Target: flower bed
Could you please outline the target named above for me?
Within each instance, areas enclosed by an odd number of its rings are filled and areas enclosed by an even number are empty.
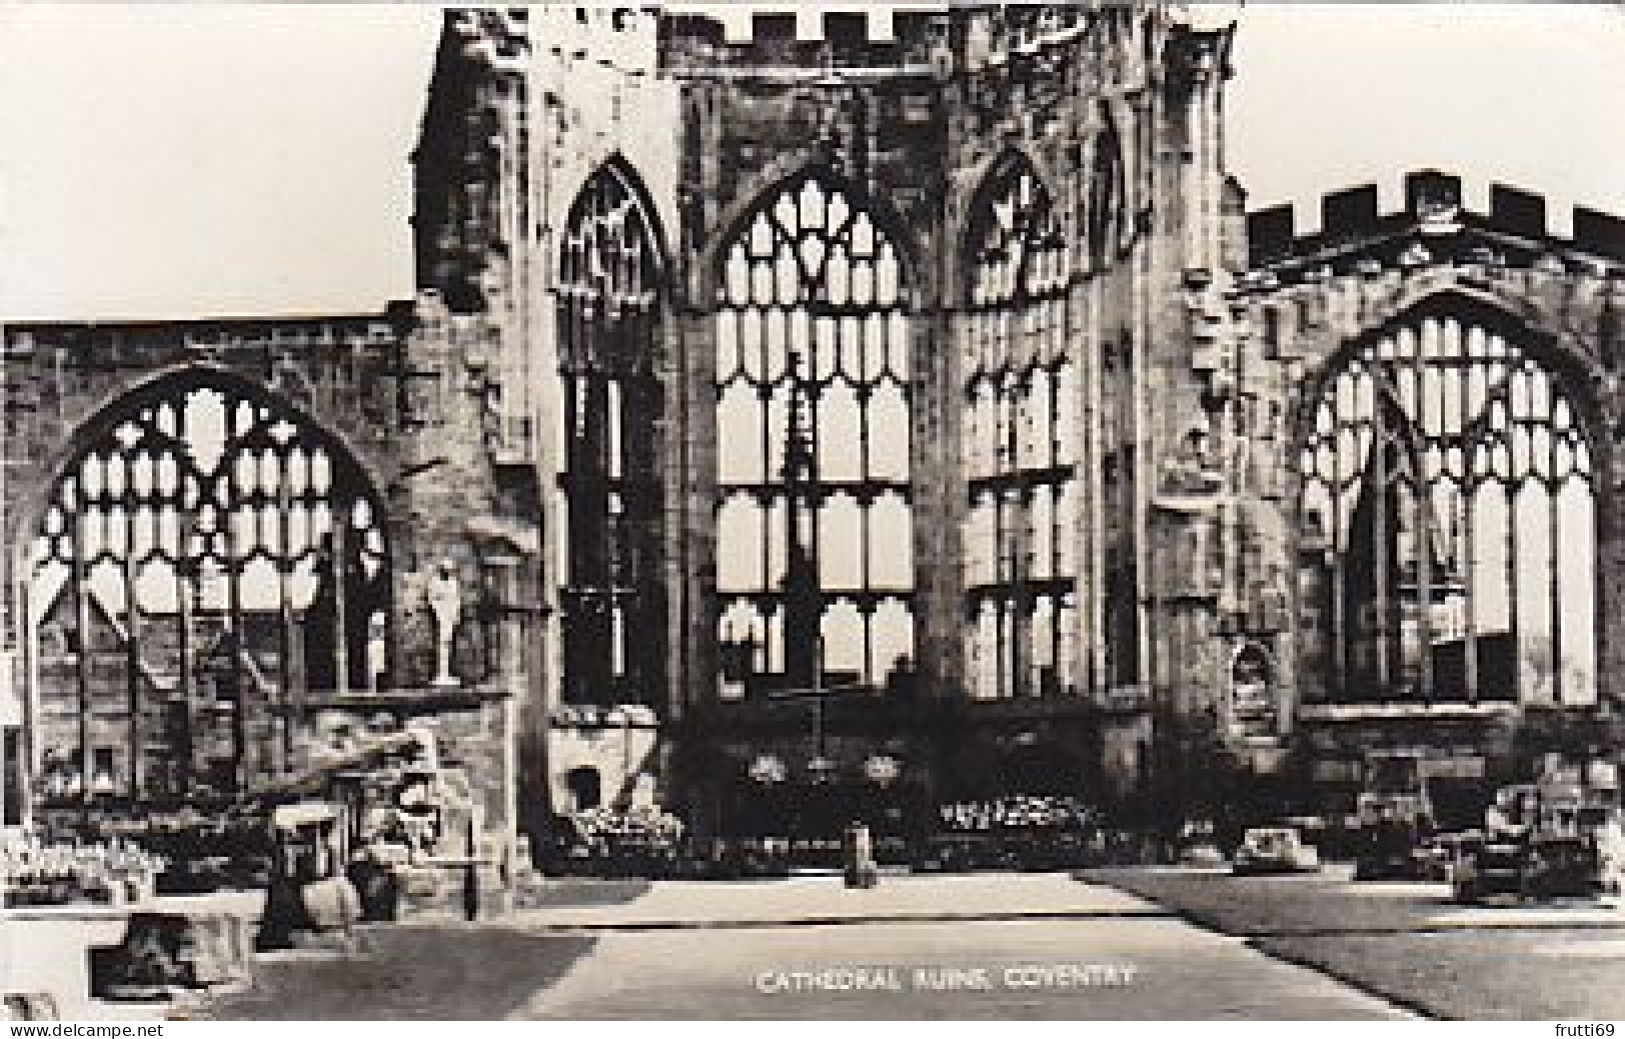
[[[122,843],[80,845],[47,843],[33,836],[0,844],[0,891],[7,907],[85,903],[121,904],[146,899],[155,889],[156,877],[167,865],[162,857]]]
[[[675,867],[684,846],[685,826],[677,817],[656,807],[621,809],[602,807],[577,812],[567,817],[573,832],[567,851],[567,867],[570,871],[616,876],[650,876],[668,872]]]

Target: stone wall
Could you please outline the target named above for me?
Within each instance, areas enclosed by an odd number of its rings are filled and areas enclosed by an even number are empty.
[[[1222,652],[1192,661],[1176,656],[1187,632],[1170,636],[1182,607],[1161,591],[1170,577],[1154,537],[1182,543],[1218,506],[1204,502],[1199,520],[1154,506],[1160,478],[1194,423],[1221,423],[1211,410],[1231,385],[1214,374],[1233,315],[1209,297],[1225,290],[1227,218],[1218,121],[1231,32],[1155,5],[1080,4],[927,11],[742,16],[545,9],[449,12],[417,156],[419,280],[466,329],[466,339],[427,330],[416,339],[426,370],[479,360],[488,398],[487,449],[505,520],[540,544],[534,589],[521,755],[531,796],[559,795],[562,774],[591,760],[615,773],[607,741],[559,720],[560,631],[557,592],[568,576],[562,531],[562,438],[554,303],[559,232],[579,187],[606,163],[644,190],[663,232],[671,282],[656,365],[667,404],[657,437],[664,458],[670,687],[661,720],[708,707],[718,690],[715,502],[714,305],[721,252],[766,192],[804,170],[822,170],[850,190],[901,247],[909,286],[916,637],[921,689],[952,701],[964,696],[964,461],[960,458],[966,301],[965,242],[974,199],[991,174],[1015,155],[1031,163],[1051,194],[1068,247],[1067,337],[1082,343],[1078,410],[1087,506],[1070,536],[1083,565],[1073,668],[1087,694],[1118,709],[1216,686]],[[1217,628],[1211,594],[1194,623]],[[1230,551],[1216,529],[1212,552]]]
[[[194,386],[219,386],[303,421],[332,453],[334,469],[364,484],[343,490],[378,506],[391,615],[379,686],[397,693],[430,686],[436,676],[436,636],[424,599],[429,566],[451,559],[463,592],[451,667],[458,686],[503,699],[517,670],[499,650],[514,639],[493,604],[492,554],[477,519],[495,513],[497,496],[486,452],[487,403],[474,349],[455,360],[442,344],[455,334],[448,319],[426,304],[417,317],[397,306],[387,316],[225,320],[130,324],[39,323],[7,326],[3,369],[6,419],[4,541],[9,544],[0,578],[7,599],[5,648],[20,658],[31,731],[26,756],[35,773],[48,746],[113,748],[116,764],[127,760],[129,731],[127,631],[92,602],[88,612],[96,647],[86,681],[92,709],[81,724],[76,690],[79,657],[52,631],[76,631],[79,622],[65,594],[45,616],[43,603],[33,604],[39,626],[31,632],[13,595],[27,592],[33,569],[28,553],[64,473],[130,414],[121,406]],[[469,758],[498,842],[507,842],[514,813],[506,726],[498,712],[452,740]],[[295,765],[284,752],[271,702],[284,694],[261,688],[245,701],[247,742],[255,775],[273,775]],[[173,613],[152,618],[143,649],[167,660],[176,652]],[[159,739],[156,678],[144,674],[146,740]]]
[[[1622,638],[1615,608],[1622,565],[1616,458],[1621,400],[1617,373],[1618,311],[1625,302],[1625,222],[1581,207],[1574,212],[1572,237],[1559,237],[1546,226],[1544,198],[1502,184],[1491,185],[1486,212],[1466,205],[1460,177],[1429,170],[1406,175],[1397,210],[1381,210],[1377,185],[1362,185],[1321,198],[1319,229],[1296,228],[1290,205],[1252,213],[1248,220],[1252,268],[1231,294],[1264,363],[1259,401],[1271,419],[1270,449],[1259,457],[1278,477],[1263,482],[1250,507],[1268,526],[1268,565],[1296,575],[1298,554],[1309,549],[1298,511],[1299,481],[1294,458],[1313,420],[1310,408],[1349,352],[1412,319],[1452,320],[1499,330],[1553,373],[1578,410],[1591,447],[1597,521],[1598,706],[1577,702],[1556,710],[1525,702],[1457,717],[1446,708],[1400,707],[1384,711],[1317,706],[1330,679],[1324,663],[1304,657],[1309,624],[1310,587],[1290,580],[1288,622],[1279,638],[1278,658],[1283,666],[1282,732],[1298,732],[1295,744],[1306,759],[1357,757],[1373,748],[1420,747],[1448,757],[1468,750],[1486,755],[1491,778],[1529,778],[1536,747],[1597,745],[1595,725],[1618,702]]]

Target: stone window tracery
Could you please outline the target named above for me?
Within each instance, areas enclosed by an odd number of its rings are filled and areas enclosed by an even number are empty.
[[[814,680],[881,686],[913,656],[909,329],[903,259],[895,241],[848,189],[821,171],[809,171],[779,186],[748,218],[722,254],[715,325],[718,459],[717,576],[722,641],[735,678],[758,684],[803,686]]]
[[[1081,441],[1078,411],[1080,364],[1067,334],[1069,277],[1066,239],[1047,190],[1027,161],[1010,159],[995,171],[974,204],[968,245],[970,309],[963,367],[967,413],[963,444],[968,473],[969,510],[965,530],[971,693],[986,699],[1036,695],[1077,686],[1073,648],[1078,622],[1078,555],[1074,548],[1081,507],[1077,449]]]
[[[1590,702],[1596,694],[1595,489],[1591,446],[1561,378],[1495,327],[1447,315],[1412,321],[1346,357],[1310,411],[1299,463],[1303,475],[1300,526],[1305,555],[1302,591],[1306,661],[1338,702]]]
[[[566,500],[568,549],[564,605],[564,699],[572,704],[653,704],[660,686],[663,653],[650,640],[665,630],[659,571],[661,527],[656,426],[663,397],[655,369],[660,324],[661,266],[653,218],[629,173],[613,163],[596,170],[573,203],[563,238],[557,301],[566,459],[562,482]]]
[[[117,404],[103,431],[57,480],[31,548],[28,594],[41,674],[41,712],[48,731],[68,736],[73,769],[47,776],[46,800],[115,790],[131,795],[186,796],[237,791],[290,764],[289,706],[309,692],[365,692],[386,682],[390,571],[381,509],[362,472],[344,450],[281,401],[209,371],[170,376]],[[91,742],[118,745],[114,777],[91,776]]]

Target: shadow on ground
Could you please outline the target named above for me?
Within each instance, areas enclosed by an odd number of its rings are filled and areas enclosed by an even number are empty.
[[[366,930],[362,952],[324,957],[262,958],[256,965],[253,989],[214,1000],[193,1016],[208,1020],[496,1020],[524,1004],[540,989],[555,983],[595,946],[596,939],[572,935],[529,935],[490,926],[424,926],[396,923]]]
[[[1198,924],[1240,938],[1266,954],[1311,968],[1428,1016],[1469,1020],[1615,1019],[1625,1014],[1625,917],[1614,922],[1606,913],[1581,928],[1550,919],[1551,907],[1537,906],[1479,910],[1481,923],[1463,915],[1444,885],[1352,883],[1329,871],[1319,876],[1236,878],[1221,872],[1103,869],[1086,871],[1083,877],[1146,897]]]
[[[1411,931],[1450,906],[1449,889],[1441,885],[1435,890],[1413,885],[1372,883],[1362,888],[1372,894],[1394,892],[1383,897],[1351,897],[1345,878],[1330,871],[1316,875],[1265,876],[1241,878],[1222,872],[1105,868],[1082,871],[1079,878],[1109,886],[1152,901],[1199,924],[1235,936],[1254,937],[1273,936],[1399,932]]]
[[[640,879],[550,878],[519,893],[516,899],[516,909],[530,909],[557,906],[584,907],[622,904],[633,901],[651,890],[652,882]]]

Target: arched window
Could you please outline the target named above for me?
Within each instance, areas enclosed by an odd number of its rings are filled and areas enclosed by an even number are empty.
[[[600,807],[603,803],[601,774],[598,769],[588,766],[581,766],[569,770],[564,777],[570,795],[573,811],[586,811]]]
[[[57,753],[42,777],[45,800],[108,795],[193,796],[240,791],[290,765],[292,708],[307,690],[344,692],[376,689],[385,678],[390,574],[380,504],[359,467],[338,444],[280,400],[213,371],[195,371],[168,377],[121,400],[101,422],[106,432],[86,446],[55,484],[32,548],[28,595],[40,676],[39,739]]]
[[[1124,227],[1125,181],[1121,141],[1109,112],[1103,104],[1100,113],[1105,127],[1096,136],[1088,196],[1087,236],[1092,266],[1096,271],[1109,267],[1116,257]]]
[[[629,174],[613,163],[597,170],[574,201],[564,234],[557,296],[565,444],[564,490],[568,519],[567,581],[564,590],[564,701],[583,704],[653,703],[662,684],[664,601],[659,573],[661,518],[656,431],[663,398],[654,368],[660,321],[661,269],[653,218]]]
[[[969,497],[965,539],[971,690],[978,699],[1022,696],[1075,687],[1080,559],[1076,549],[1081,487],[1078,477],[1080,365],[1067,331],[1068,246],[1048,192],[1028,162],[1014,158],[995,170],[973,204],[968,242],[969,312],[964,362],[966,408],[963,451],[967,466]]]
[[[903,263],[897,246],[846,190],[825,175],[810,172],[783,184],[750,215],[722,254],[717,317],[718,577],[726,678],[748,685],[806,685],[816,680],[879,685],[913,654],[909,364]]]
[[[1495,327],[1447,314],[1411,320],[1347,355],[1310,409],[1301,457],[1302,621],[1306,669],[1340,702],[1590,701],[1595,697],[1595,499],[1591,449],[1560,377]]]

